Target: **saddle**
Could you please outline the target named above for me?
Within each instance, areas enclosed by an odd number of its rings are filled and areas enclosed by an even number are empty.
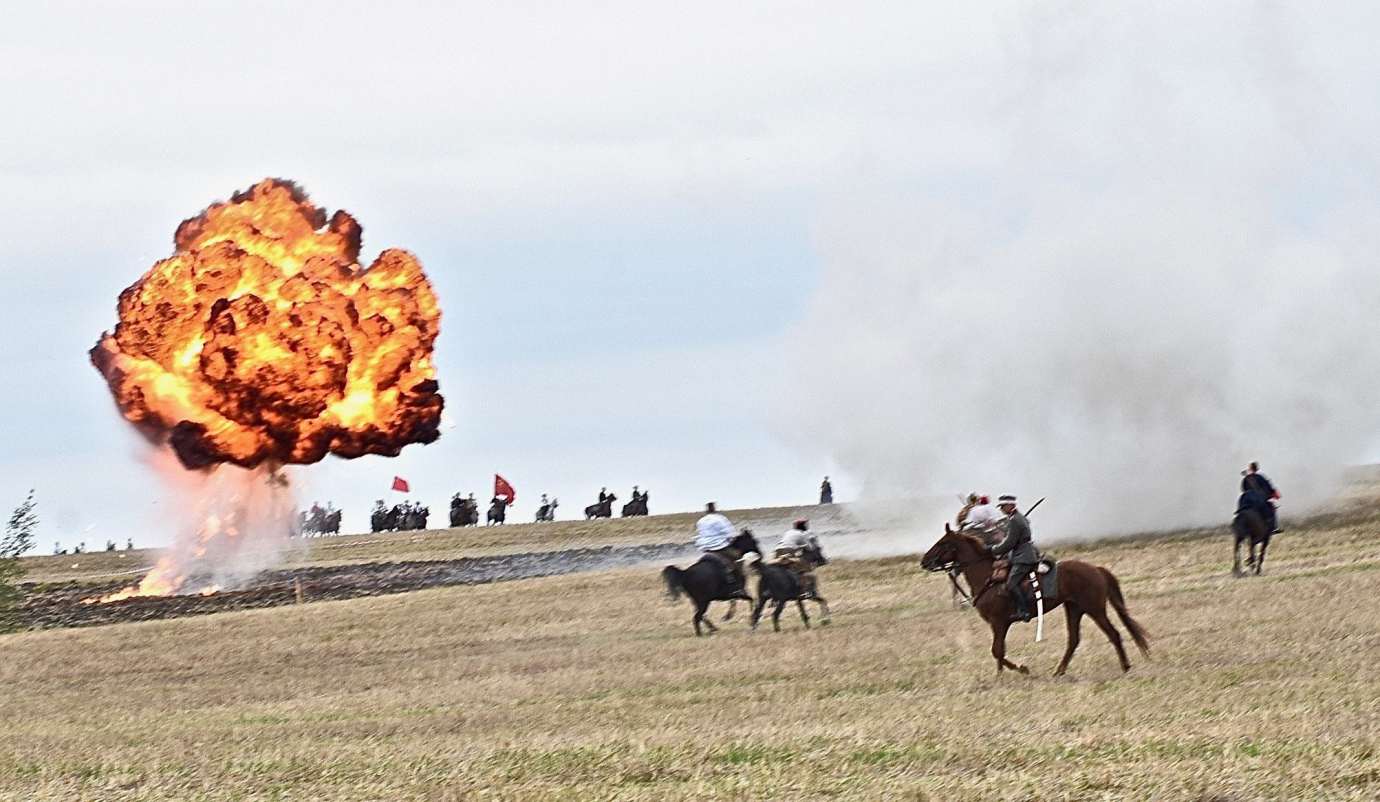
[[[1042,596],[1047,599],[1055,596],[1057,592],[1057,561],[1042,554],[1035,568],[1035,573],[1039,579]],[[1004,584],[1010,576],[1010,560],[1000,559],[994,562],[991,584]],[[1021,588],[1028,598],[1032,595],[1034,589],[1031,581],[1027,576],[1021,583]]]
[[[774,555],[774,563],[799,575],[805,575],[813,572],[815,566],[798,551],[777,549]]]

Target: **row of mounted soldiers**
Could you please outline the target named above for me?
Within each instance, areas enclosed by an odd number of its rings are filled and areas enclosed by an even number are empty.
[[[388,508],[383,500],[378,499],[371,513],[371,531],[375,533],[390,531],[409,531],[426,529],[429,515],[429,508],[419,503],[406,501]]]
[[[635,485],[631,494],[631,498],[622,508],[621,517],[632,517],[645,516],[649,514],[649,491],[642,491]],[[601,488],[598,501],[594,504],[586,507],[584,511],[586,520],[597,518],[612,518],[613,503],[618,499],[616,495],[608,492],[606,488]]]
[[[314,502],[310,510],[301,511],[298,516],[296,534],[305,537],[332,535],[339,534],[342,516],[341,510],[337,509],[329,502],[324,506]]]

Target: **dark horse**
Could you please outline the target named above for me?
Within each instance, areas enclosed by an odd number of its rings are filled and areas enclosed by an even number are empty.
[[[496,497],[492,502],[486,516],[486,525],[504,525],[506,518],[506,508],[509,502],[506,498],[500,497]]]
[[[697,636],[701,635],[701,623],[707,626],[712,635],[718,628],[704,616],[712,601],[731,601],[738,598],[752,603],[752,597],[743,590],[732,591],[725,575],[725,568],[721,559],[705,553],[695,564],[684,570],[672,565],[665,568],[661,574],[672,600],[678,599],[682,591],[689,596],[695,607],[695,612],[692,621]],[[728,545],[740,555],[754,553],[760,556],[760,547],[751,532],[744,530]]]
[[[1054,676],[1064,675],[1080,640],[1079,628],[1083,615],[1090,615],[1115,648],[1123,671],[1129,671],[1130,666],[1120,635],[1107,616],[1106,606],[1109,601],[1143,655],[1149,657],[1148,634],[1128,613],[1117,579],[1105,568],[1074,560],[1064,560],[1057,564],[1057,595],[1044,599],[1046,612],[1062,604],[1065,608],[1068,636],[1067,648]],[[1013,620],[1014,602],[1001,587],[989,587],[994,560],[988,547],[975,537],[955,532],[946,523],[944,536],[922,557],[921,565],[929,571],[944,571],[953,566],[961,569],[970,587],[978,589],[973,606],[991,627],[993,638],[991,652],[997,663],[998,674],[1007,667],[1027,675],[1028,668],[1006,660],[1006,634]]]
[[[759,575],[758,598],[751,614],[751,626],[755,629],[768,600],[775,602],[772,618],[774,630],[780,632],[780,617],[786,604],[791,601],[796,601],[805,629],[811,626],[803,601],[810,598],[820,605],[823,625],[829,623],[831,617],[827,602],[818,592],[817,583],[802,583],[800,574],[780,564],[766,563],[758,559],[753,566]],[[811,546],[801,550],[801,556],[812,568],[828,564],[821,549]]]
[[[1233,520],[1232,529],[1234,536],[1234,555],[1233,576],[1248,575],[1253,567],[1255,575],[1261,574],[1266,551],[1270,542],[1271,536],[1270,528],[1256,509],[1246,508],[1237,512]],[[1241,549],[1243,542],[1249,540],[1249,555],[1243,572]],[[1259,555],[1255,552],[1258,544],[1260,548]]]
[[[648,515],[648,503],[645,495],[635,495],[633,499],[624,505],[621,511],[622,517],[631,517],[644,516]]]
[[[467,498],[463,498],[458,493],[451,501],[450,514],[450,523],[452,527],[474,526],[478,524],[478,516],[477,503]]]
[[[604,500],[595,504],[587,506],[584,510],[586,520],[597,518],[611,518],[613,505],[617,497],[613,494],[608,494]]]

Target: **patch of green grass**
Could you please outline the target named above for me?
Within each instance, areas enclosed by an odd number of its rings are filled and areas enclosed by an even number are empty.
[[[734,743],[722,751],[711,756],[711,762],[735,766],[771,763],[772,764],[789,763],[797,759],[794,750],[782,747],[774,747],[752,744]]]

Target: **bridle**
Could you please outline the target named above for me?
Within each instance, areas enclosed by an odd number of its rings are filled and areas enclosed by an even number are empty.
[[[969,605],[975,609],[976,604],[993,584],[990,579],[976,594],[971,594],[966,591],[958,584],[954,569],[962,570],[975,561],[964,563],[957,558],[955,549],[955,558],[931,567],[925,566],[922,561],[922,568],[930,572],[938,572],[942,571],[946,573],[955,591],[964,598]]]

